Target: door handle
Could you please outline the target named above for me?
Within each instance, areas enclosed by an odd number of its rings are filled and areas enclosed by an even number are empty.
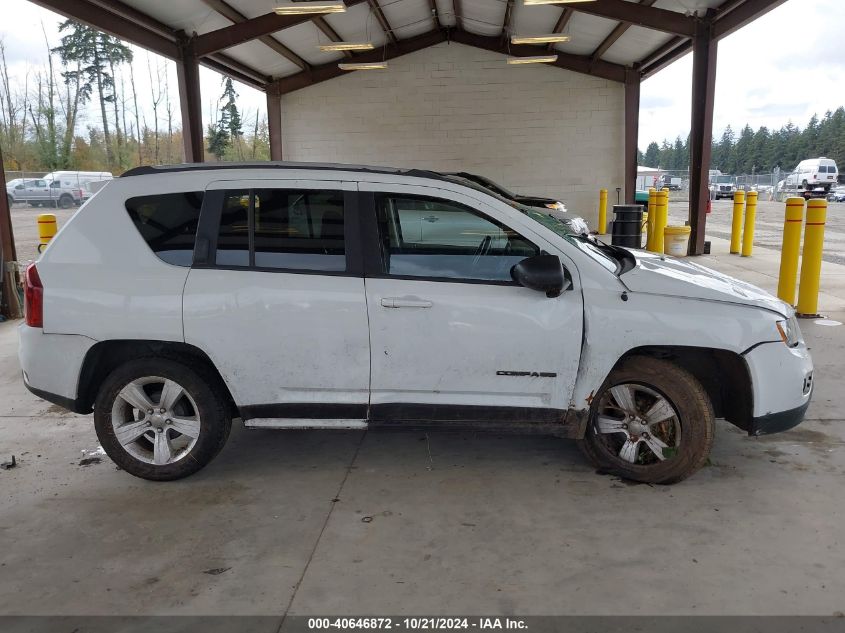
[[[439,217],[435,216],[432,216],[434,215],[423,218],[423,220],[432,223],[439,221]]]
[[[396,298],[381,298],[381,305],[386,308],[431,308],[433,305],[432,301],[416,299]]]

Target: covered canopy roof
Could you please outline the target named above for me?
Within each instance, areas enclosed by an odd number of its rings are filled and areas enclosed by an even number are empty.
[[[277,15],[273,10],[282,0],[35,0],[31,1],[176,60],[192,54],[204,64],[260,89],[285,93],[344,74],[337,62],[382,61],[447,40],[519,57],[554,52],[558,55],[556,66],[621,82],[633,71],[645,79],[691,50],[693,37],[704,24],[718,40],[787,0],[593,0],[563,4],[525,6],[522,0],[345,0],[346,12],[326,15]],[[511,45],[510,35],[534,35],[565,32],[572,41],[550,45]],[[376,50],[361,53],[320,51],[319,45],[335,41],[372,41]]]

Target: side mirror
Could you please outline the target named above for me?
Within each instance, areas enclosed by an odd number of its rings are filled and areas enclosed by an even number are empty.
[[[522,260],[512,267],[511,274],[513,280],[524,287],[546,293],[546,297],[553,298],[572,287],[572,283],[557,256],[542,254]]]

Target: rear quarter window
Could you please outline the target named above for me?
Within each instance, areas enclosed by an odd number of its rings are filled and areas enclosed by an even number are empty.
[[[162,260],[172,265],[191,267],[200,211],[204,193],[200,191],[141,196],[128,199],[125,206],[135,227],[151,249]]]

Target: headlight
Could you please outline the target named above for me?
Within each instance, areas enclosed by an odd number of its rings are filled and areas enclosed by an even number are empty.
[[[798,322],[794,315],[790,319],[776,322],[777,329],[784,343],[789,347],[795,347],[802,343],[803,339]]]

